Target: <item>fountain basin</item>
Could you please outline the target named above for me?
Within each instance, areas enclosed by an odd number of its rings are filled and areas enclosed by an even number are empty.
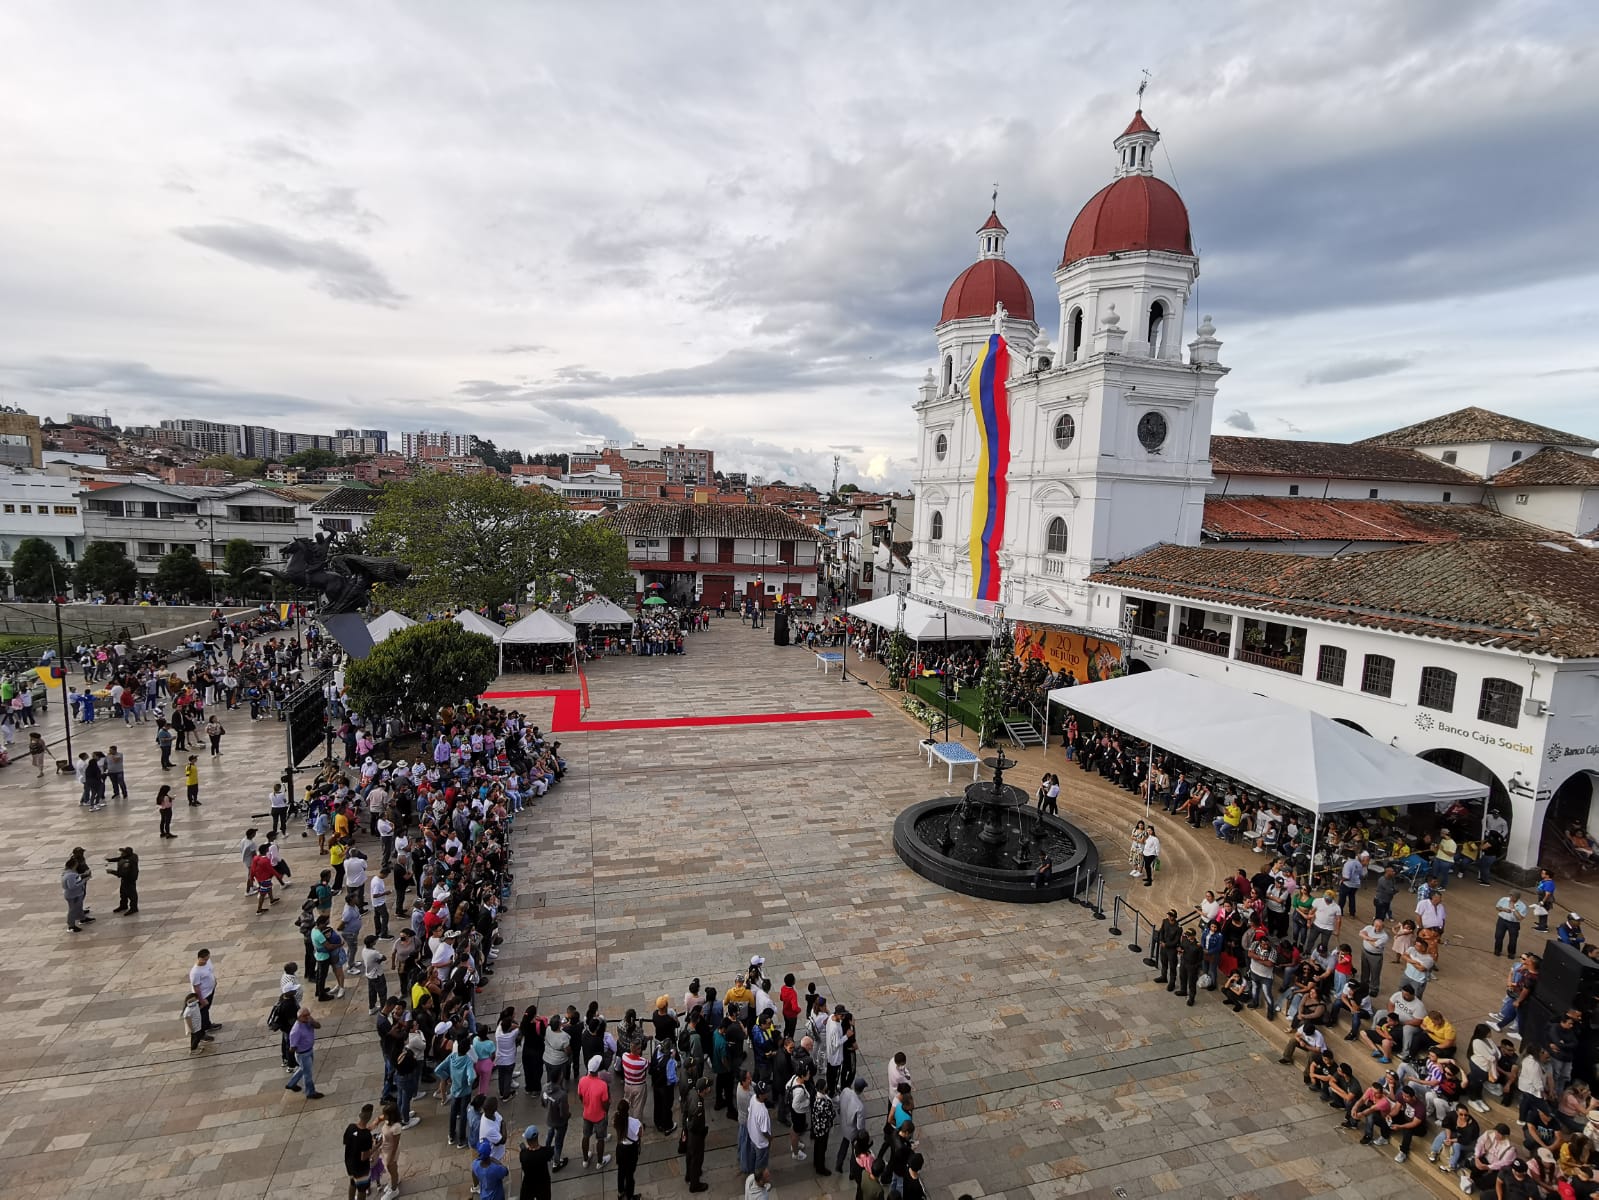
[[[967,795],[922,801],[905,809],[895,821],[893,841],[896,852],[911,870],[948,889],[981,898],[1018,903],[1039,903],[1086,895],[1098,875],[1099,856],[1091,837],[1059,816],[1041,815],[1024,803],[998,805],[973,803],[972,790],[992,785],[975,783]],[[1033,887],[1033,878],[1044,849],[1053,859],[1053,877],[1049,886]],[[1003,838],[995,839],[995,828],[1003,830]]]

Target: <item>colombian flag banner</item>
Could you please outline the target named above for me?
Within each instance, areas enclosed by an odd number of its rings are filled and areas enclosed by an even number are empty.
[[[968,387],[976,422],[979,452],[969,548],[975,599],[998,600],[1001,572],[998,556],[1003,537],[1006,507],[1010,424],[1006,383],[1008,376],[1008,346],[1003,336],[995,332],[980,351],[970,373]]]

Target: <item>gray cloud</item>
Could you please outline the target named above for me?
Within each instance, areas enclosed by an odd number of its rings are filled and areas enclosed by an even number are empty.
[[[1238,409],[1229,414],[1225,419],[1224,424],[1229,427],[1248,432],[1256,431],[1256,425],[1250,413],[1242,409]]]
[[[193,416],[217,420],[239,420],[240,412],[298,414],[321,413],[327,410],[326,402],[277,392],[237,388],[208,376],[162,371],[138,361],[91,358],[44,357],[20,362],[0,362],[0,377],[8,378],[15,389],[49,400],[66,401],[73,405],[90,405],[100,402],[93,397],[143,400],[166,408],[162,416]]]
[[[1599,374],[1599,365],[1567,368],[1538,372],[1538,377],[1548,378],[1555,377],[1578,376],[1592,374]]]
[[[1309,385],[1335,384],[1372,378],[1395,373],[1407,369],[1413,360],[1403,357],[1367,356],[1342,360],[1314,368],[1305,374],[1305,383]]]
[[[272,136],[255,139],[242,147],[245,156],[259,163],[275,168],[288,167],[304,168],[320,166],[318,160],[301,148],[282,137]]]
[[[714,359],[688,367],[663,369],[627,375],[614,375],[580,365],[559,367],[547,378],[522,387],[473,381],[469,386],[479,390],[492,389],[502,395],[512,392],[533,399],[603,399],[625,397],[675,397],[764,394],[843,385],[863,388],[875,385],[899,387],[906,383],[900,375],[841,358],[818,360],[787,349],[749,349],[732,350]]]
[[[552,352],[552,347],[538,343],[514,343],[492,348],[489,353],[504,355],[542,354]]]
[[[335,298],[385,307],[397,307],[404,299],[369,257],[336,241],[325,239],[306,239],[254,222],[225,225],[184,226],[172,230],[178,237],[245,263],[281,272],[309,274],[318,289]]]
[[[381,223],[377,215],[363,205],[355,188],[344,186],[331,186],[302,189],[288,187],[274,180],[262,188],[262,197],[280,206],[291,216],[299,220],[330,225],[358,234],[368,234]]]

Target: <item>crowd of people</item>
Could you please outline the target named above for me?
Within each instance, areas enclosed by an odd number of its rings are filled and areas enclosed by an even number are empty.
[[[1355,856],[1334,886],[1313,888],[1288,860],[1271,856],[1252,872],[1243,866],[1200,899],[1188,918],[1170,908],[1152,934],[1159,984],[1191,1006],[1201,991],[1215,992],[1234,1011],[1263,1009],[1268,1020],[1284,1019],[1289,1029],[1280,1062],[1302,1065],[1303,1083],[1338,1113],[1342,1128],[1358,1132],[1362,1144],[1396,1144],[1395,1162],[1406,1162],[1418,1137],[1430,1163],[1456,1175],[1461,1192],[1487,1188],[1502,1196],[1574,1195],[1599,1195],[1594,1159],[1599,1146],[1599,1101],[1571,1073],[1588,1018],[1574,1008],[1524,1040],[1520,1030],[1542,966],[1537,954],[1515,952],[1520,924],[1554,900],[1552,876],[1530,905],[1514,888],[1499,899],[1495,951],[1510,957],[1504,1004],[1463,1038],[1454,1017],[1424,998],[1440,969],[1447,912],[1444,888],[1455,864],[1424,880],[1414,895],[1412,915],[1396,916],[1394,904],[1412,897],[1393,865],[1372,871],[1368,856]],[[1128,835],[1128,860],[1133,874],[1146,872],[1154,825],[1140,820]],[[1599,963],[1599,946],[1587,946],[1578,916],[1570,915],[1558,935]],[[1352,1059],[1373,1059],[1382,1072],[1368,1084],[1358,1078]],[[1355,916],[1366,877],[1374,876],[1369,920]]]

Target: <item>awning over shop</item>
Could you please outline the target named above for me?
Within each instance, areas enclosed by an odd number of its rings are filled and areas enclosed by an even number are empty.
[[[1318,713],[1166,668],[1049,692],[1049,700],[1320,816],[1383,806],[1485,800],[1489,787],[1378,741]]]
[[[904,631],[911,640],[919,642],[928,641],[989,639],[992,633],[991,624],[975,616],[949,613],[908,597],[905,602]],[[898,597],[891,595],[853,605],[847,610],[849,615],[890,630],[898,627]]]

